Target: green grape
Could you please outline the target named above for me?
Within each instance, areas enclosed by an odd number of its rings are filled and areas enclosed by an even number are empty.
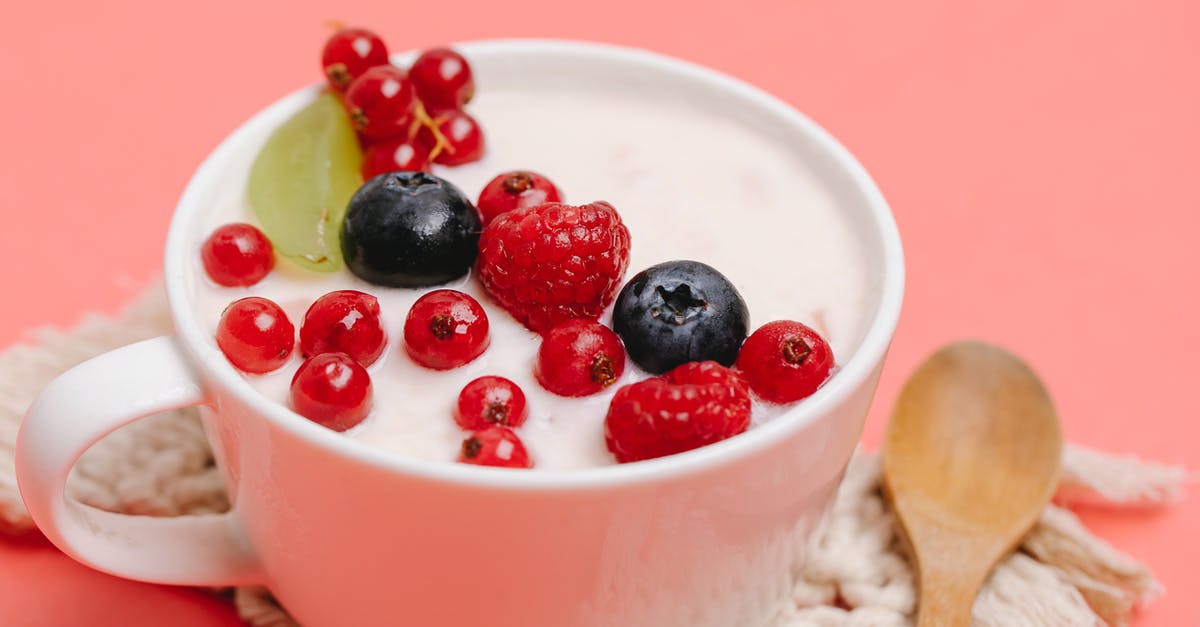
[[[337,97],[326,91],[275,130],[257,156],[250,173],[247,193],[250,204],[275,248],[280,254],[306,268],[327,273],[337,270],[343,265],[339,241],[341,226],[349,199],[362,183],[361,174],[362,153],[350,121]]]

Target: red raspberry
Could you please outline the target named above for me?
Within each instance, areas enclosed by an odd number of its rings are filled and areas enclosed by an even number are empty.
[[[747,385],[738,373],[712,361],[686,363],[661,376],[621,387],[614,396],[604,423],[607,447],[621,463],[665,456],[701,447],[743,432],[748,428],[751,415],[751,402]]]
[[[344,431],[360,423],[369,413],[372,403],[372,387],[369,373],[356,361],[343,353],[324,353],[306,360],[294,375],[290,388],[291,406],[299,414],[334,431]]]
[[[345,91],[353,80],[372,67],[389,63],[387,47],[379,36],[368,30],[356,28],[345,28],[334,33],[326,42],[322,56],[322,66],[331,87],[338,92]]]
[[[735,365],[744,375],[752,390],[767,402],[788,403],[800,400],[814,393],[828,377],[834,364],[834,357],[828,343],[809,327],[796,321],[776,321],[765,324],[748,337],[742,346]]]
[[[209,277],[219,285],[227,287],[242,287],[256,284],[270,272],[275,264],[272,244],[262,232],[252,225],[241,223],[225,224],[215,230],[203,244],[201,250],[202,262]]]
[[[459,394],[454,421],[462,428],[468,430],[484,429],[493,425],[517,427],[524,423],[528,415],[526,398],[520,387],[508,379],[497,376],[485,376],[476,379],[467,384]]]
[[[619,338],[613,331],[597,322],[583,319],[574,319],[562,323],[544,334],[535,365],[535,375],[539,383],[547,390],[560,396],[579,397],[594,394],[614,383],[623,374],[625,363],[625,351]]]
[[[459,109],[472,99],[475,88],[471,68],[466,59],[456,51],[446,48],[434,48],[425,51],[414,61],[409,70],[410,76],[419,97],[430,111],[437,112],[449,109]]]
[[[339,290],[321,296],[306,312],[299,334],[302,353],[307,358],[321,353],[336,352],[345,353],[365,367],[374,363],[381,355],[386,344],[386,336],[381,323],[379,303],[375,296],[353,290]]]
[[[371,144],[363,155],[362,174],[364,180],[369,180],[380,174],[398,171],[429,171],[430,167],[429,149],[424,143],[411,140],[403,136],[380,140]]]
[[[531,468],[533,464],[521,440],[510,428],[496,425],[473,433],[463,441],[458,461],[462,463],[489,466],[515,468]]]
[[[233,302],[225,309],[217,326],[216,337],[217,345],[233,365],[244,372],[258,374],[269,372],[277,369],[285,363],[292,352],[295,344],[295,329],[284,312],[275,302],[259,297],[246,297]]]
[[[409,312],[404,325],[404,338],[407,352],[418,364],[432,369],[443,370],[461,366],[475,359],[485,351],[489,343],[489,322],[485,311],[475,299],[464,293],[448,289],[441,289],[427,293],[415,302]]]
[[[532,171],[513,171],[500,174],[491,180],[482,190],[477,205],[485,226],[500,214],[520,208],[536,206],[545,202],[561,202],[561,195],[556,186],[546,177]]]
[[[501,214],[485,227],[481,236],[478,264],[480,279],[491,296],[529,329],[541,333],[566,320],[577,318],[596,319],[612,301],[620,285],[629,263],[630,235],[615,209],[607,202],[599,201],[582,206],[548,203]]]

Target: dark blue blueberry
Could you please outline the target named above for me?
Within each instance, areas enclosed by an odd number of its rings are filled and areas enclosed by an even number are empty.
[[[717,270],[701,262],[681,260],[657,264],[635,275],[622,289],[615,302],[613,326],[624,342],[628,354],[643,370],[659,375],[686,362],[712,360],[727,366],[732,366],[748,333],[749,314],[746,304],[734,286]]]
[[[346,264],[354,274],[373,284],[396,287],[419,287],[443,284],[464,275],[473,264],[478,253],[478,240],[483,226],[478,211],[457,187],[445,180],[424,172],[392,172],[377,176],[366,182],[350,199],[341,233],[341,247]]]

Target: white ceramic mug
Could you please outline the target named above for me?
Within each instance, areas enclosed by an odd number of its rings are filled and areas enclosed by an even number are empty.
[[[370,625],[534,627],[539,626],[720,627],[764,625],[786,600],[808,536],[827,506],[858,439],[898,317],[903,289],[903,260],[896,227],[884,200],[862,167],[829,135],[794,109],[754,88],[706,69],[649,53],[592,44],[540,41],[500,41],[462,45],[482,83],[521,85],[521,81],[598,82],[616,89],[664,89],[715,106],[778,138],[804,159],[861,238],[873,284],[866,331],[853,354],[824,388],[785,415],[731,439],[683,454],[634,464],[570,471],[502,471],[465,465],[425,463],[386,453],[307,421],[256,392],[223,358],[193,315],[187,265],[195,263],[195,227],[211,203],[223,165],[249,141],[259,140],[314,96],[316,86],[293,94],[264,110],[228,138],[199,168],[180,201],[169,233],[165,262],[166,285],[177,336],[154,339],[110,352],[74,368],[49,384],[30,409],[18,438],[17,471],[23,497],[39,527],[64,552],[94,568],[134,580],[187,585],[265,584],[301,623],[315,626]],[[89,445],[126,423],[162,410],[198,405],[234,506],[228,514],[163,519],[104,513],[65,497],[69,469]]]

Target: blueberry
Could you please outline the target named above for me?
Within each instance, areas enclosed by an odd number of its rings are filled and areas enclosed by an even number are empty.
[[[478,253],[478,240],[483,226],[478,211],[459,189],[447,181],[424,172],[392,172],[377,176],[366,182],[350,199],[341,233],[341,247],[346,264],[355,275],[373,284],[395,287],[419,287],[443,284],[464,275],[473,264]]]
[[[613,326],[624,342],[628,354],[643,370],[659,375],[686,362],[712,360],[731,367],[748,332],[749,313],[743,298],[725,276],[710,266],[696,261],[667,261],[651,267],[635,275],[620,292],[615,303]]]

